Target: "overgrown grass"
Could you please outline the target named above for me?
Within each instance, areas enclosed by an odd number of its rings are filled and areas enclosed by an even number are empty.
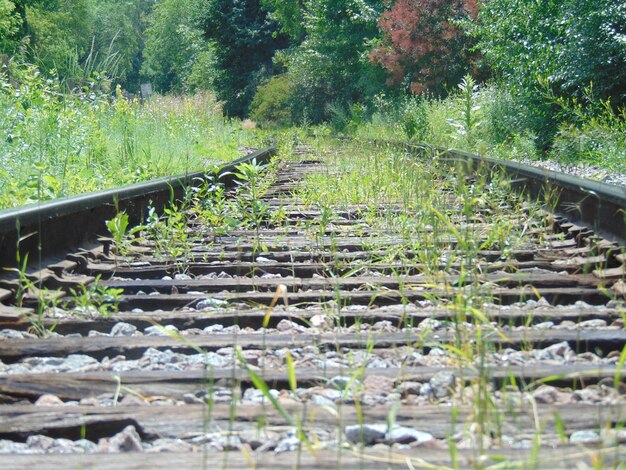
[[[420,96],[400,99],[390,99],[383,96],[373,101],[368,112],[370,119],[364,120],[361,112],[351,116],[349,110],[341,117],[342,127],[358,137],[384,139],[407,140],[424,143],[439,147],[460,149],[502,159],[548,159],[566,165],[590,165],[614,171],[626,172],[626,110],[615,110],[609,103],[594,99],[590,90],[585,100],[565,100],[538,89],[537,93],[544,93],[558,111],[560,124],[556,135],[548,148],[543,148],[539,138],[532,130],[530,112],[509,90],[496,84],[477,85],[470,77],[466,77],[456,90],[445,99]]]
[[[240,155],[239,146],[252,146],[257,139],[253,131],[243,129],[238,121],[228,121],[223,118],[220,105],[210,93],[201,93],[191,96],[155,96],[147,103],[126,99],[118,89],[114,97],[101,91],[102,84],[94,82],[80,93],[63,94],[58,80],[44,78],[34,67],[19,70],[18,80],[0,79],[0,209],[136,182],[160,176],[173,175],[201,169],[216,162],[230,160]]]
[[[430,157],[404,153],[400,148],[351,144],[338,148],[323,139],[317,139],[317,155],[323,155],[330,171],[307,176],[297,192],[297,197],[313,207],[345,207],[358,204],[361,208],[360,219],[366,223],[370,237],[363,249],[369,249],[378,255],[350,265],[329,264],[330,278],[351,268],[345,276],[357,275],[364,270],[377,270],[377,265],[395,264],[394,276],[399,280],[399,292],[402,297],[425,288],[430,291],[429,298],[433,304],[449,311],[456,340],[438,345],[447,351],[451,366],[476,372],[467,381],[470,392],[471,418],[465,424],[464,435],[474,443],[480,456],[488,450],[492,439],[501,439],[503,414],[500,404],[496,402],[490,369],[497,348],[487,337],[494,334],[506,340],[506,325],[494,325],[484,307],[493,301],[490,284],[481,268],[483,250],[499,250],[504,260],[525,244],[524,232],[539,221],[532,206],[524,205],[524,198],[513,195],[508,191],[506,180],[497,173],[470,175],[461,167],[451,171],[450,167]],[[328,313],[339,327],[344,323],[340,296],[335,299],[336,310]],[[409,269],[422,275],[415,286],[405,279]],[[341,230],[331,219],[323,222],[324,229]],[[409,314],[402,325],[412,332],[416,331]],[[333,236],[326,238],[326,250],[333,252]],[[464,403],[462,394],[451,398],[453,404]],[[417,351],[425,344],[416,338],[413,344]],[[316,246],[320,246],[320,235],[313,230]],[[360,364],[354,362],[349,370],[358,372]],[[472,120],[465,120],[466,130],[472,130]],[[525,214],[523,221],[507,214]]]

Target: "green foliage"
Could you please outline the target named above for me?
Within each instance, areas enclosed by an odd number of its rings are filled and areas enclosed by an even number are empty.
[[[247,115],[257,86],[272,74],[272,59],[276,50],[286,47],[287,37],[278,33],[278,25],[268,15],[258,0],[209,0],[205,14],[205,32],[213,47],[217,72],[212,79],[212,88],[220,101],[224,101],[224,111],[229,116],[243,117]]]
[[[133,91],[138,88],[138,73],[140,65],[146,16],[152,8],[154,0],[130,0],[122,3],[112,0],[12,0],[0,0],[0,53],[6,53],[20,60],[36,64],[44,74],[57,76],[65,86],[71,89],[87,85],[94,71],[118,80]]]
[[[125,256],[128,250],[131,241],[132,241],[131,237],[145,228],[142,226],[136,226],[129,230],[129,216],[124,212],[119,212],[111,219],[105,221],[105,225],[111,234],[115,242],[116,254],[120,256]]]
[[[454,97],[458,107],[458,118],[451,118],[450,122],[457,129],[456,136],[457,140],[461,141],[461,145],[467,148],[472,149],[475,142],[477,128],[482,124],[482,118],[481,105],[477,103],[477,97],[479,93],[479,88],[475,81],[470,75],[466,75],[458,86],[457,94]]]
[[[300,0],[261,0],[262,6],[268,11],[271,18],[279,23],[281,28],[280,31],[288,36],[297,44],[303,39],[306,32],[303,24],[304,18],[304,10],[303,12],[304,3]]]
[[[581,99],[585,89],[592,81],[599,99],[610,99],[615,109],[626,104],[626,44],[623,33],[626,22],[626,4],[610,0],[568,0],[556,2],[537,2],[529,0],[487,0],[481,8],[477,21],[471,29],[478,40],[480,50],[491,65],[522,100],[524,117],[529,128],[540,136],[542,146],[546,149],[557,130],[560,121],[554,117],[559,110],[537,92],[540,77],[544,79],[553,93],[560,97],[573,96]],[[560,118],[568,118],[561,113]]]
[[[31,37],[31,44],[33,57],[37,64],[46,72],[55,71],[62,77],[71,77],[70,63],[74,57],[83,57],[88,51],[90,46],[91,30],[87,0],[58,0],[53,2],[45,2],[26,8],[26,19]]]
[[[252,162],[239,164],[235,169],[234,175],[237,179],[236,202],[238,205],[238,213],[242,215],[242,220],[248,225],[258,230],[262,223],[267,217],[270,211],[270,206],[260,198],[267,189],[269,185],[268,179],[264,178],[265,166],[252,159]]]
[[[356,103],[352,104],[348,103],[335,102],[327,105],[327,110],[330,115],[330,123],[335,130],[342,133],[346,132],[351,133],[353,132],[364,123],[365,117],[365,107],[360,103]]]
[[[47,79],[33,66],[19,67],[12,63],[11,76],[15,82],[0,78],[0,152],[0,209],[140,181],[154,177],[181,173],[206,167],[208,154],[213,161],[231,159],[238,155],[237,146],[249,144],[252,134],[244,134],[237,122],[228,123],[223,120],[220,106],[209,93],[185,97],[153,97],[150,103],[143,104],[125,99],[121,94],[111,103],[97,82],[83,93],[63,94],[58,80]]]
[[[190,77],[198,73],[196,68],[201,67],[204,73],[210,76],[214,72],[205,66],[211,63],[212,57],[211,51],[204,35],[204,16],[209,4],[209,0],[163,0],[155,6],[145,34],[146,36],[142,74],[150,80],[159,91],[180,91],[197,88],[190,85]],[[192,82],[198,85],[198,76]]]
[[[14,2],[7,0],[0,0],[0,53],[13,53],[18,43],[16,36],[20,28],[22,21],[22,19],[16,10]]]
[[[424,105],[424,99],[421,97],[407,97],[401,107],[401,123],[404,134],[408,140],[423,141],[427,131],[428,123],[428,117],[426,108]]]
[[[293,123],[291,111],[292,102],[295,98],[293,93],[294,89],[289,77],[286,75],[277,75],[269,79],[267,83],[259,86],[253,99],[251,106],[250,118],[264,127],[286,127]]]
[[[70,298],[68,302],[74,309],[85,315],[109,317],[114,313],[118,311],[118,307],[124,289],[107,287],[100,284],[100,277],[98,276],[94,282],[89,285],[79,285],[76,289],[70,288]]]
[[[578,164],[582,163],[596,165],[600,162],[602,167],[621,172],[626,172],[626,162],[624,158],[626,154],[626,109],[622,109],[619,113],[615,112],[608,101],[595,100],[587,96],[587,101],[580,101],[575,98],[567,99],[553,97],[557,104],[566,111],[568,115],[576,117],[568,122],[563,122],[560,126],[549,153],[552,159],[568,164]]]
[[[301,3],[304,32],[304,40],[297,46],[282,55],[280,59],[287,66],[287,73],[295,89],[294,94],[299,99],[293,103],[292,112],[296,120],[316,123],[330,118],[332,114],[328,104],[347,106],[375,95],[383,85],[384,79],[382,72],[369,63],[367,55],[371,43],[378,35],[377,21],[382,8],[382,0],[367,0],[356,2],[349,0],[334,1],[328,0],[306,0]]]
[[[91,0],[90,17],[95,27],[92,32],[95,50],[101,58],[115,56],[118,61],[115,76],[125,89],[136,93],[139,88],[139,75],[142,62],[142,54],[144,47],[144,33],[148,25],[147,20],[154,4],[154,0],[137,0],[122,2],[115,0]],[[106,69],[110,76],[111,70]]]

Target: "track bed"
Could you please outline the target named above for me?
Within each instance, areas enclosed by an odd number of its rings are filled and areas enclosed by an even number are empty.
[[[210,194],[124,242],[109,240],[50,262],[18,280],[4,280],[0,285],[0,322],[0,464],[1,468],[268,468],[490,468],[571,468],[578,464],[596,468],[622,465],[626,458],[626,384],[621,376],[626,342],[622,247],[549,212],[549,203],[533,201],[511,191],[507,175],[471,173],[445,162],[416,160],[413,154],[348,145],[336,150],[301,146],[266,173],[255,167],[223,200]]]

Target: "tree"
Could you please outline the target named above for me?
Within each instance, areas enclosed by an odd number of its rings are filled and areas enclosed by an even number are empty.
[[[18,32],[23,21],[18,12],[14,3],[8,0],[0,0],[0,54],[10,54],[14,52],[19,42]]]
[[[280,24],[280,31],[290,37],[294,44],[299,44],[304,38],[305,33],[303,12],[304,13],[304,0],[261,0],[262,6],[269,12],[270,18]]]
[[[93,32],[95,50],[102,61],[106,61],[107,57],[115,56],[117,68],[116,79],[122,84],[125,89],[135,92],[139,87],[139,77],[144,46],[144,32],[148,25],[147,21],[154,4],[154,0],[136,0],[121,2],[114,0],[91,0],[90,10],[91,22],[98,25]]]
[[[203,54],[208,50],[208,44],[204,34],[204,19],[209,4],[208,0],[162,0],[154,8],[145,36],[144,60],[141,71],[142,75],[151,81],[157,90],[164,92],[171,91],[182,91],[189,88],[188,81]]]
[[[496,73],[514,92],[520,102],[520,111],[526,114],[530,127],[540,138],[540,146],[547,148],[558,128],[559,121],[574,118],[563,114],[563,110],[553,104],[554,97],[586,99],[587,90],[593,85],[594,99],[610,100],[615,109],[626,104],[626,3],[613,0],[554,0],[537,2],[533,0],[485,0],[471,31],[478,40],[478,46]]]
[[[269,17],[259,0],[208,0],[208,7],[204,13],[204,20],[206,35],[214,52],[214,61],[216,72],[212,79],[212,87],[220,101],[225,101],[224,110],[227,115],[232,116],[244,117],[247,113],[257,87],[264,79],[272,76],[273,64],[272,59],[276,51],[286,47],[288,41],[285,35],[279,33],[279,25]]]
[[[398,0],[381,16],[379,25],[383,35],[382,44],[370,53],[370,59],[375,63],[382,65],[389,73],[388,84],[394,86],[404,86],[414,93],[432,92],[441,96],[458,83],[471,66],[472,59],[470,42],[459,26],[459,22],[477,14],[476,0]]]
[[[33,1],[31,6],[26,6],[26,19],[28,26],[28,33],[31,37],[32,56],[36,63],[45,71],[56,70],[61,77],[67,77],[72,75],[74,64],[88,53],[91,43],[92,31],[87,0],[49,0],[50,1]]]
[[[271,11],[281,22],[283,29],[289,32],[294,43],[291,49],[280,56],[281,61],[287,69],[287,75],[292,85],[294,96],[292,112],[297,119],[318,122],[330,117],[329,106],[350,106],[353,102],[361,101],[377,93],[383,82],[381,75],[367,60],[367,55],[371,42],[378,36],[377,21],[383,8],[382,0],[289,0],[288,3],[296,3],[298,8],[290,7],[288,11],[297,13],[300,17],[301,30],[293,27],[295,15],[276,14],[276,10]]]

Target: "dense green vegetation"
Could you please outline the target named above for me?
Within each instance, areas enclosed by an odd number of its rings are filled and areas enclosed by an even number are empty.
[[[335,132],[416,140],[504,157],[548,158],[567,163],[588,163],[624,171],[626,167],[626,4],[616,0],[557,0],[546,2],[523,0],[132,0],[120,3],[111,0],[0,0],[0,55],[4,58],[0,111],[3,122],[0,154],[7,188],[11,188],[2,205],[100,187],[94,182],[75,188],[70,179],[80,180],[79,172],[69,171],[73,162],[85,171],[100,162],[91,180],[102,180],[107,173],[123,167],[126,181],[180,168],[169,161],[189,161],[188,166],[199,165],[201,152],[213,153],[211,142],[219,141],[218,147],[233,150],[240,139],[238,119],[250,118],[263,129],[321,125]],[[198,100],[187,98],[182,109],[156,109],[159,99],[145,105],[115,96],[116,87],[135,94],[146,81],[161,95],[200,93],[207,109],[188,105]],[[28,184],[37,188],[37,193],[26,195]],[[133,145],[128,147],[128,133],[133,134]]]
[[[222,161],[230,160],[239,155],[238,146],[249,144],[255,137],[246,132],[238,124],[224,121],[220,104],[207,92],[188,96],[156,97],[144,104],[123,97],[119,88],[113,101],[100,89],[107,84],[94,84],[93,89],[83,93],[62,93],[59,81],[45,78],[33,68],[23,68],[16,79],[19,86],[0,80],[0,158],[0,208],[8,207],[131,183],[159,176],[185,173]]]

